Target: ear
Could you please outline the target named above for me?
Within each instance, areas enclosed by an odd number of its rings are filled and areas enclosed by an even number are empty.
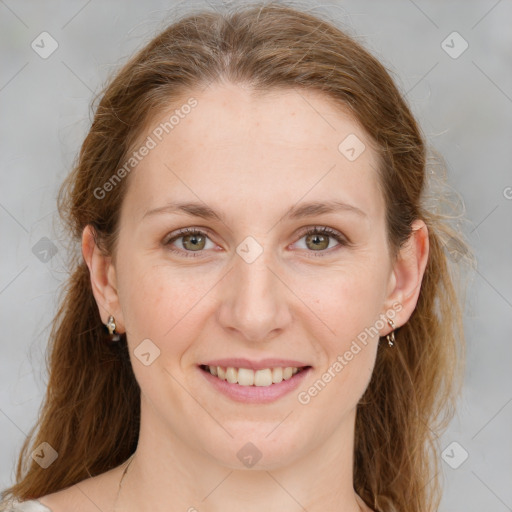
[[[394,320],[396,329],[406,323],[412,314],[416,306],[420,291],[423,277],[428,260],[429,248],[429,243],[428,230],[423,220],[417,220],[413,222],[411,235],[405,244],[400,250],[393,267],[389,282],[388,293],[385,303],[387,312],[391,309],[397,311]],[[388,326],[388,332],[381,334],[382,337],[393,330]],[[401,309],[398,311],[397,304],[401,304]]]
[[[99,309],[100,315],[103,323],[106,324],[110,315],[115,318],[116,326],[116,332],[120,333],[124,332],[124,322],[118,296],[116,281],[116,272],[111,257],[106,255],[101,251],[96,242],[96,235],[94,229],[91,225],[87,225],[84,229],[82,235],[82,253],[90,273],[92,290]]]

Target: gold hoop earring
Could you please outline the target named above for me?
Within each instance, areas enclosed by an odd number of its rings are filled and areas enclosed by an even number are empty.
[[[116,323],[114,318],[111,314],[108,318],[106,326],[108,330],[111,337],[111,341],[116,342],[118,342],[121,338],[119,334],[115,331],[116,327]]]
[[[393,330],[387,335],[386,334],[386,339],[387,339],[389,347],[393,347],[395,340],[395,336],[394,332],[395,326],[394,321],[388,318],[387,321]]]

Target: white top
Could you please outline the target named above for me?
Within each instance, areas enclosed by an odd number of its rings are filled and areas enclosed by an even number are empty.
[[[7,512],[52,512],[50,509],[42,504],[37,500],[32,500],[20,502],[16,500],[9,506],[12,508],[7,508],[5,509],[1,508],[0,510]]]

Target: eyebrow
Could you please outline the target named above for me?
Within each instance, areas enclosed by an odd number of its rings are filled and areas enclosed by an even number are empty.
[[[308,202],[293,206],[282,218],[288,220],[300,219],[317,215],[344,212],[353,213],[365,218],[367,218],[367,214],[356,206],[335,200],[321,202]],[[221,212],[217,212],[205,204],[198,202],[171,202],[163,206],[152,209],[146,212],[143,217],[144,218],[158,214],[184,214],[202,218],[208,220],[217,220],[225,224],[225,215]]]

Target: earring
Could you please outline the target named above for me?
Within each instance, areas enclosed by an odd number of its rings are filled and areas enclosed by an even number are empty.
[[[385,336],[388,342],[389,347],[391,347],[394,345],[395,339],[394,328],[395,330],[395,326],[394,321],[388,318],[387,321],[393,330],[392,332]]]
[[[107,322],[106,326],[109,332],[109,334],[112,338],[111,337],[111,341],[116,342],[120,340],[120,336],[119,334],[115,332],[116,327],[116,323],[114,317],[110,315]]]

